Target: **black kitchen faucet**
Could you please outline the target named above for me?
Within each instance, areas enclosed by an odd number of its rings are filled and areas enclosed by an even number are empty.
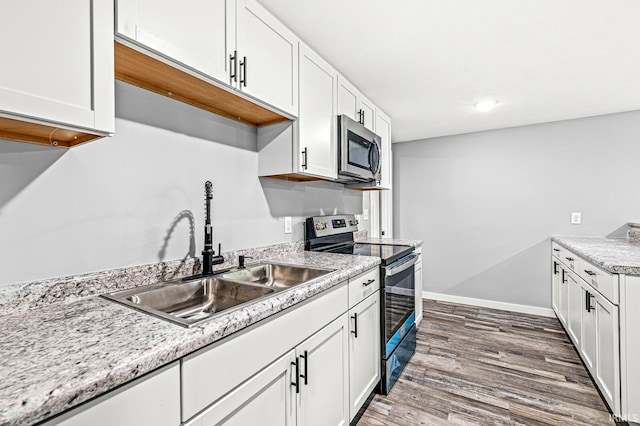
[[[203,258],[203,264],[202,275],[208,275],[213,273],[213,265],[224,263],[224,259],[221,255],[221,244],[219,244],[218,251],[218,255],[215,255],[215,251],[213,249],[213,240],[211,218],[211,201],[213,197],[212,192],[212,188],[213,186],[211,181],[205,181],[205,225],[204,248],[202,252]]]

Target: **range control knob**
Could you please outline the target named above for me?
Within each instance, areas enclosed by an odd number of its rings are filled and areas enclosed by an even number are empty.
[[[359,224],[359,221],[354,219],[355,220],[350,220],[349,223],[350,226],[354,226]]]
[[[323,230],[327,228],[327,226],[326,222],[317,222],[315,226],[316,230]]]

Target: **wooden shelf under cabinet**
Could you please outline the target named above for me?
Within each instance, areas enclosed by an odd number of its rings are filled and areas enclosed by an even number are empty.
[[[134,85],[228,118],[240,122],[257,127],[290,120],[285,117],[235,94],[231,89],[226,90],[207,81],[175,67],[135,49],[115,41],[115,78]]]
[[[0,139],[6,139],[58,147],[69,148],[87,142],[104,137],[103,135],[98,135],[41,124],[13,119],[0,117]]]

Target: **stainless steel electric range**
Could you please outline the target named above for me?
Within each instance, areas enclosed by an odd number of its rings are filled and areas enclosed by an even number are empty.
[[[414,352],[416,343],[415,312],[415,276],[414,267],[417,257],[412,246],[355,242],[354,237],[358,223],[353,215],[333,215],[331,216],[318,216],[307,218],[305,228],[305,250],[380,257],[381,261],[380,271],[381,283],[380,289],[381,295],[381,364],[382,377],[377,391],[382,394],[388,393]]]

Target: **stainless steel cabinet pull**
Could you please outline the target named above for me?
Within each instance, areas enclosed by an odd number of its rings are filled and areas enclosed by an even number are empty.
[[[304,378],[304,384],[307,385],[308,383],[308,353],[305,349],[304,354],[305,355],[300,355],[300,358],[304,359],[304,375],[302,374],[299,375],[301,376],[299,377]]]
[[[350,332],[353,334],[356,339],[358,337],[357,330],[357,313],[353,313],[355,314],[350,318],[354,319],[354,330]]]
[[[240,65],[241,69],[240,68],[241,74],[240,78],[240,82],[245,88],[247,85],[247,69],[246,64],[247,66],[247,60],[246,56],[244,56],[242,61],[240,61]]]
[[[237,78],[237,51],[233,51],[235,52],[230,56],[230,77],[231,81],[238,81]]]
[[[363,283],[364,286],[368,286],[375,281],[375,279],[372,279],[368,280],[369,281]]]
[[[295,381],[291,382],[291,386],[295,386],[297,395],[299,392],[300,394],[300,387],[299,382],[300,376],[299,365],[299,361],[297,356],[295,362],[291,362],[291,365],[295,366]]]

